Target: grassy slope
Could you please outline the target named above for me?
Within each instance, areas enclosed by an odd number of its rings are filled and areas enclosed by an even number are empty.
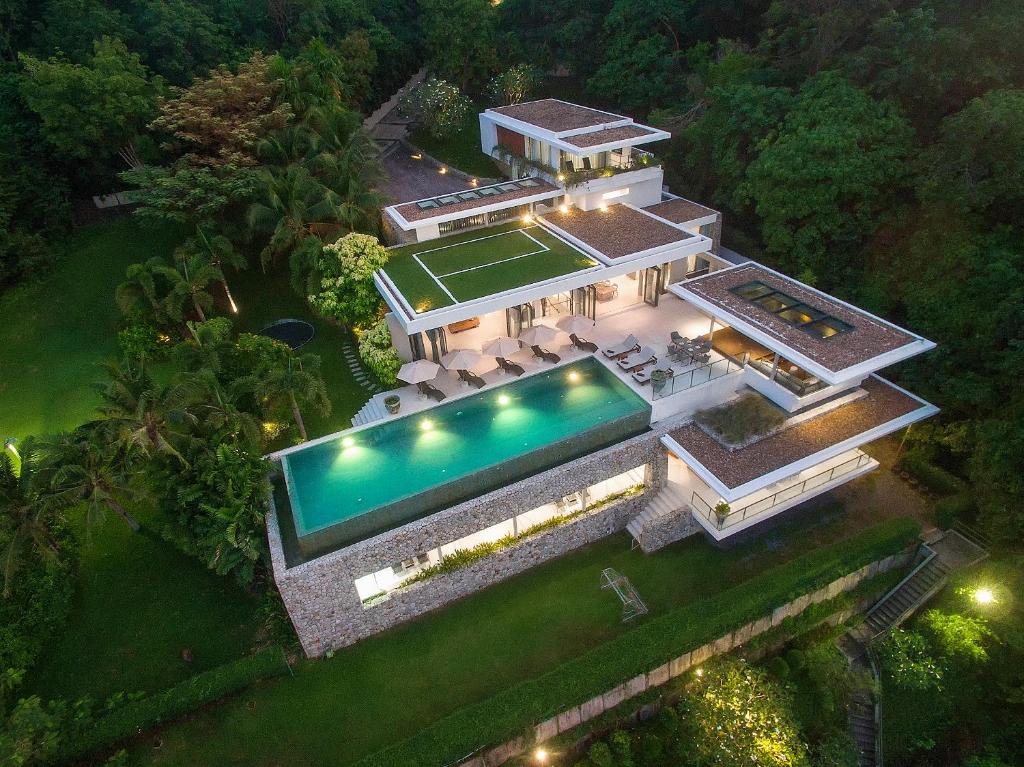
[[[424,130],[414,130],[409,139],[410,143],[420,148],[433,157],[468,174],[483,178],[501,178],[501,174],[494,162],[481,152],[478,114],[484,107],[474,107],[470,111],[459,131],[449,137],[437,140]]]
[[[718,550],[697,536],[651,556],[630,550],[626,535],[616,535],[470,597],[436,613],[339,652],[331,660],[303,663],[294,678],[253,688],[238,698],[163,732],[163,746],[157,753],[141,745],[132,755],[141,763],[160,765],[267,765],[344,764],[410,736],[453,710],[488,697],[517,682],[533,677],[633,628],[618,621],[620,606],[613,596],[598,588],[601,568],[612,567],[629,576],[655,615],[685,604],[697,602],[758,574],[761,570],[862,530],[860,522],[826,508],[752,542],[729,551]]]
[[[28,285],[0,298],[0,407],[2,436],[24,436],[69,429],[92,417],[98,400],[91,385],[102,377],[97,364],[116,352],[116,323],[119,315],[113,296],[115,287],[123,280],[126,266],[153,256],[169,254],[180,240],[177,228],[145,226],[127,217],[113,222],[83,229],[67,240],[59,267],[41,283]]]

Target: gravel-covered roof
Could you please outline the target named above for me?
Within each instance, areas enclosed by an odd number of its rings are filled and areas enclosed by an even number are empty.
[[[507,106],[495,107],[489,110],[550,131],[559,132],[597,126],[607,123],[621,121],[623,117],[613,114],[553,99],[542,99]]]
[[[504,192],[475,199],[446,204],[437,208],[425,209],[420,208],[416,202],[404,203],[394,207],[409,222],[433,218],[453,212],[467,211],[500,203],[538,195],[549,194],[553,195],[561,194],[562,189],[536,177],[537,186],[526,189],[518,189],[514,191]],[[456,197],[465,192],[479,192],[479,188],[470,188],[459,192],[455,192],[450,195]]]
[[[565,212],[558,211],[544,215],[543,219],[610,258],[615,259],[653,248],[690,239],[693,235],[656,219],[636,209],[620,204],[613,204],[605,210],[595,209],[588,211],[572,208]]]
[[[659,203],[645,208],[649,212],[678,224],[684,224],[691,221],[709,216],[718,215],[717,211],[686,199],[678,198]]]
[[[619,127],[609,128],[567,137],[563,140],[567,143],[580,147],[585,148],[616,141],[620,141],[654,135],[654,131],[638,125],[630,125]]]
[[[744,447],[729,450],[694,423],[689,423],[671,432],[670,436],[729,488],[737,487],[923,407],[922,403],[879,379],[869,378],[861,385],[868,395],[836,407],[822,414],[771,434]]]
[[[837,372],[920,340],[907,332],[879,320],[862,311],[846,306],[827,296],[808,289],[799,282],[770,271],[756,264],[747,264],[736,268],[718,271],[687,282],[682,288],[745,320],[830,371]],[[819,338],[785,321],[770,311],[730,291],[751,281],[759,281],[804,303],[808,306],[851,325],[852,329],[827,338]]]

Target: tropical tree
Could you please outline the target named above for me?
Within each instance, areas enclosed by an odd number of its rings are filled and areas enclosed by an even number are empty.
[[[96,386],[102,400],[99,410],[102,419],[113,431],[113,436],[120,441],[127,452],[137,448],[147,455],[171,456],[185,464],[185,460],[172,443],[180,436],[175,430],[196,421],[195,417],[184,407],[180,393],[155,381],[146,369],[144,360],[132,361],[127,360],[120,364],[105,363],[108,381]]]
[[[497,36],[497,13],[490,0],[420,0],[429,68],[444,78],[456,82],[463,91],[474,81],[481,82],[494,70],[497,60],[498,41]]]
[[[183,376],[179,384],[181,393],[190,404],[190,412],[208,428],[217,432],[219,438],[243,439],[250,444],[259,444],[262,435],[259,420],[247,409],[261,383],[255,376],[246,376],[223,382],[211,368],[201,368]]]
[[[338,222],[339,196],[324,185],[302,165],[290,165],[280,173],[267,169],[263,171],[261,193],[248,210],[248,224],[254,233],[268,235],[267,243],[261,252],[261,259],[265,266],[273,262],[283,254],[291,253],[308,237],[312,236],[315,229],[322,230]]]
[[[526,64],[516,64],[492,78],[489,87],[489,92],[493,101],[498,104],[509,105],[521,102],[538,86],[542,78],[542,72],[536,67]]]
[[[306,441],[308,437],[300,406],[313,406],[323,415],[329,414],[331,407],[326,385],[320,373],[320,360],[318,356],[306,354],[300,356],[290,355],[284,364],[265,369],[258,374],[265,405],[272,412],[276,410],[283,404],[289,409],[293,420],[297,427],[302,441]]]
[[[352,327],[369,325],[376,317],[380,306],[380,299],[373,285],[373,274],[387,263],[388,253],[374,236],[352,233],[323,248],[319,269],[321,277],[319,291],[308,297],[311,306],[319,313]]]
[[[126,270],[126,279],[116,289],[115,294],[116,302],[123,313],[128,316],[149,312],[153,321],[158,325],[166,323],[167,317],[162,287],[158,285],[162,277],[161,271],[167,265],[160,257],[153,257],[144,262],[129,265]]]
[[[130,486],[126,470],[128,462],[121,446],[111,445],[104,440],[100,426],[94,423],[71,432],[58,435],[41,446],[52,496],[51,502],[61,508],[71,508],[81,503],[85,506],[87,528],[91,528],[103,521],[107,511],[114,511],[132,531],[139,531],[139,524],[125,507],[124,499],[130,497],[138,498],[141,491]]]
[[[431,77],[401,98],[399,106],[403,114],[415,121],[417,125],[428,131],[434,138],[442,138],[452,135],[461,128],[472,107],[472,102],[454,85],[448,81]]]
[[[180,246],[175,253],[176,266],[163,265],[157,272],[166,280],[169,287],[164,303],[165,311],[170,318],[179,321],[185,316],[185,308],[190,304],[200,322],[206,322],[206,312],[214,307],[214,299],[208,289],[211,284],[217,282],[225,285],[225,280],[222,270],[213,264],[205,254],[192,252]]]
[[[22,447],[20,469],[16,469],[13,459],[6,453],[0,453],[0,540],[5,542],[2,565],[4,582],[3,593],[5,598],[9,597],[13,580],[27,550],[34,550],[43,560],[54,560],[59,556],[60,550],[52,534],[51,523],[53,507],[49,504],[46,489],[37,473],[37,455],[32,441],[27,441]]]

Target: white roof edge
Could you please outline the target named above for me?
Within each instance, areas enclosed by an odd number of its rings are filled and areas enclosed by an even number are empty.
[[[605,151],[604,147],[612,147],[624,145],[631,142],[638,143],[647,143],[664,140],[671,138],[671,133],[645,124],[635,122],[633,118],[620,115],[613,115],[617,119],[595,125],[559,131],[553,131],[534,124],[496,111],[489,107],[481,114],[496,123],[530,136],[543,140],[567,151],[579,153],[585,150],[593,151]],[[567,143],[563,139],[620,127],[636,126],[650,132],[651,136],[641,136],[584,148]],[[550,100],[586,109],[592,108],[555,99]]]
[[[668,434],[661,438],[662,444],[680,459],[725,500],[731,503],[763,488],[839,455],[848,450],[859,447],[938,413],[939,408],[906,390],[874,374],[871,376],[919,402],[921,406],[910,412],[841,441],[799,460],[781,467],[733,488],[728,487],[697,459]]]
[[[404,202],[386,207],[385,211],[405,232],[424,225],[442,223],[472,215],[479,215],[483,213],[494,211],[545,200],[560,196],[565,193],[563,189],[556,188],[531,195],[503,200],[476,207],[466,208],[412,221],[407,220],[397,209],[400,205],[412,204],[419,201]],[[454,192],[450,194],[457,195],[461,192]]]

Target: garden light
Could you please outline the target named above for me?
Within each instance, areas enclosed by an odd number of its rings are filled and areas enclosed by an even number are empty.
[[[548,759],[548,753],[543,749],[537,749],[534,753],[534,757],[535,761],[539,764],[546,764]]]
[[[522,219],[523,223],[531,223],[533,219],[531,214],[523,214]]]
[[[569,212],[569,206],[566,204],[562,204],[559,208],[560,212],[564,214]]]
[[[446,167],[445,166],[441,166],[438,170],[439,174],[445,175],[448,172]]]
[[[987,605],[995,602],[995,597],[993,591],[988,588],[980,588],[975,591],[973,596],[976,603],[982,605]]]

